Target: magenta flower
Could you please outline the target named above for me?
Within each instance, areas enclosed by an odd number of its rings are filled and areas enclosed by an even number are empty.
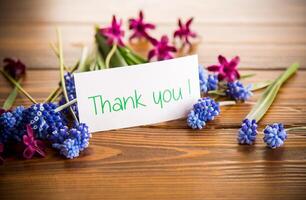
[[[7,112],[5,109],[1,108],[0,109],[0,117],[3,113]]]
[[[193,20],[193,18],[190,18],[184,25],[181,20],[182,19],[178,19],[178,24],[179,28],[174,32],[174,38],[178,37],[183,41],[183,45],[187,44],[190,45],[191,45],[189,38],[194,38],[198,35],[196,33],[190,30],[190,26]]]
[[[155,25],[150,23],[145,23],[143,20],[144,16],[142,11],[140,11],[139,14],[139,18],[137,19],[129,19],[129,29],[134,31],[134,32],[130,37],[129,39],[131,40],[135,38],[145,38],[150,41],[152,41],[153,38],[147,33],[147,29],[155,29]]]
[[[34,139],[34,134],[33,130],[29,124],[26,126],[27,130],[27,135],[24,135],[23,138],[23,143],[27,146],[24,151],[23,154],[24,158],[29,159],[31,159],[35,153],[36,152],[42,156],[43,157],[45,157],[46,154],[45,153],[43,150],[45,147],[44,143],[42,141]]]
[[[100,33],[107,38],[107,41],[109,45],[113,45],[115,44],[120,46],[124,46],[122,39],[124,36],[124,32],[121,28],[122,24],[122,20],[121,19],[118,23],[115,16],[113,16],[111,26],[106,28],[102,28],[100,29]]]
[[[1,142],[0,147],[0,153],[3,153],[4,149],[4,146]],[[4,160],[0,154],[0,162],[1,164],[5,161]]]
[[[218,58],[220,64],[218,65],[213,65],[208,67],[208,70],[212,72],[214,72],[218,74],[218,79],[221,80],[226,80],[230,82],[232,82],[235,80],[240,78],[240,75],[237,69],[240,59],[238,56],[234,57],[229,63],[226,58],[221,55],[219,55]]]
[[[23,76],[25,75],[26,67],[19,59],[15,60],[11,58],[6,58],[2,61],[5,63],[4,70],[5,71],[11,76],[15,79],[17,80]]]
[[[176,52],[176,48],[173,46],[168,45],[169,41],[168,37],[165,35],[163,36],[162,36],[160,41],[155,40],[157,39],[152,40],[152,45],[153,43],[154,47],[153,49],[149,51],[148,55],[148,59],[150,60],[154,57],[156,56],[158,61],[163,60],[165,60],[173,58],[173,56],[171,52]]]

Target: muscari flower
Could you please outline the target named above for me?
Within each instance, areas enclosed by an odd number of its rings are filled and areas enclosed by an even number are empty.
[[[200,88],[201,92],[206,93],[211,90],[216,90],[218,86],[218,79],[216,75],[212,75],[207,73],[207,71],[202,67],[204,66],[199,65],[199,74]]]
[[[212,99],[208,97],[203,97],[205,98],[199,99],[197,103],[193,105],[193,108],[188,115],[187,120],[187,122],[188,126],[194,129],[201,129],[205,126],[206,122],[213,120],[216,115],[217,117],[220,113],[220,110],[219,103],[216,102]]]
[[[79,124],[75,124],[74,128],[70,129],[67,135],[65,136],[68,137],[64,140],[61,139],[57,141],[63,141],[61,142],[52,144],[53,147],[60,150],[60,154],[66,157],[67,158],[71,159],[79,156],[79,153],[89,146],[89,139],[91,135],[86,124],[81,123]]]
[[[12,132],[13,129],[16,123],[16,120],[14,116],[11,112],[4,112],[0,117],[0,143],[5,143],[11,138]]]
[[[194,110],[191,110],[187,117],[187,125],[193,129],[201,129],[206,125],[205,121],[199,119],[199,115],[197,112],[196,114]]]
[[[240,60],[238,56],[234,57],[231,61],[228,62],[226,58],[221,55],[219,55],[218,58],[220,64],[218,65],[213,65],[208,67],[208,70],[214,72],[218,74],[219,81],[220,80],[226,80],[230,82],[232,82],[235,80],[240,78],[240,75],[237,69],[237,67],[239,63]]]
[[[251,89],[252,85],[249,85],[246,87],[245,88],[241,82],[237,80],[237,81],[232,82],[228,82],[227,84],[226,95],[233,99],[237,101],[241,101],[243,102],[249,99],[253,94],[251,91]]]
[[[124,44],[122,40],[122,37],[124,37],[124,32],[121,28],[122,24],[122,20],[121,19],[118,23],[115,16],[114,15],[112,19],[111,25],[110,27],[102,28],[100,29],[100,33],[107,38],[107,41],[109,45],[113,45],[115,44],[120,46],[124,46]]]
[[[74,77],[73,73],[67,72],[64,76],[66,88],[68,96],[69,101],[76,99],[76,91],[75,86]],[[73,110],[77,117],[78,115],[78,110],[77,103],[75,103],[71,105],[72,110]],[[59,105],[63,105],[67,103],[66,100],[66,99],[63,95],[60,101],[59,100]],[[62,110],[67,113],[68,109],[67,107],[66,109]]]
[[[5,63],[4,70],[5,71],[12,77],[17,80],[23,76],[25,75],[26,67],[19,59],[15,60],[11,58],[6,58],[2,61]]]
[[[176,52],[176,48],[173,46],[168,45],[169,41],[168,37],[165,35],[163,36],[162,36],[160,41],[155,40],[152,40],[152,45],[153,43],[154,47],[153,49],[149,51],[148,56],[148,60],[150,60],[154,57],[156,56],[158,61],[165,60],[173,58],[172,52]]]
[[[266,144],[271,148],[277,148],[283,145],[285,141],[287,138],[287,134],[282,123],[275,123],[271,125],[267,125],[265,129],[264,130],[264,137],[263,139]]]
[[[144,18],[143,13],[141,10],[139,13],[139,18],[137,19],[129,19],[129,29],[134,31],[132,35],[130,36],[129,40],[131,40],[135,38],[144,38],[150,41],[152,41],[153,38],[147,33],[147,29],[155,29],[155,25],[150,23],[145,23],[143,19]]]
[[[187,44],[190,45],[191,45],[190,38],[194,38],[196,37],[196,33],[192,31],[191,32],[190,26],[193,20],[193,18],[190,18],[184,25],[181,20],[182,19],[178,19],[178,28],[174,33],[174,38],[178,37],[179,38],[183,41],[183,45]]]
[[[47,138],[52,129],[52,127],[58,127],[66,124],[66,123],[62,116],[60,112],[56,112],[54,111],[57,107],[57,105],[53,103],[38,103],[40,104],[35,104],[25,110],[23,115],[24,119],[24,123],[29,124],[30,124],[33,129],[35,133],[37,138],[43,139]]]
[[[244,119],[242,123],[241,128],[239,130],[237,139],[239,144],[245,144],[252,145],[255,141],[257,134],[257,125],[256,120],[254,120]]]
[[[43,142],[39,140],[35,139],[33,130],[30,125],[26,125],[27,134],[23,135],[23,142],[26,146],[26,147],[23,153],[24,158],[29,159],[31,159],[35,153],[37,153],[41,155],[43,158],[46,155],[44,151],[45,146]]]

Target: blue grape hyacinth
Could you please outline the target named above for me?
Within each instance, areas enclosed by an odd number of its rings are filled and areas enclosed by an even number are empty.
[[[249,85],[246,87],[244,87],[242,83],[239,81],[236,81],[232,82],[228,82],[227,84],[226,95],[230,97],[232,99],[236,101],[241,101],[243,102],[247,100],[253,95],[251,91],[251,85]]]
[[[56,133],[54,130],[53,135],[53,140],[55,141],[56,136],[61,137],[57,139],[57,142],[52,144],[53,148],[59,149],[61,155],[65,156],[67,158],[72,159],[79,156],[79,153],[89,146],[89,140],[91,136],[91,135],[86,124],[81,123],[79,124],[75,124],[75,126],[68,131],[68,134],[66,128],[64,128],[58,132]]]
[[[243,119],[242,125],[240,129],[239,130],[237,139],[239,144],[245,144],[252,145],[255,141],[257,134],[257,125],[256,120]]]
[[[49,133],[53,131],[52,127],[60,127],[66,124],[66,123],[62,116],[60,112],[55,112],[57,105],[53,103],[38,103],[40,104],[35,104],[28,108],[23,112],[23,118],[24,122],[21,127],[25,127],[26,124],[30,124],[33,129],[35,133],[37,138],[41,139],[45,139],[47,138]]]
[[[214,90],[216,90],[218,86],[218,79],[217,75],[213,75],[209,74],[208,73],[203,67],[204,66],[199,65],[199,74],[200,88],[201,92],[206,93],[209,91]]]
[[[188,114],[187,119],[187,125],[193,129],[202,129],[205,125],[206,123],[203,121],[199,119],[199,114],[195,113],[194,110],[190,110],[192,111]]]
[[[192,128],[195,129],[201,129],[205,126],[206,122],[213,120],[216,115],[217,117],[220,113],[220,110],[219,103],[216,102],[212,99],[208,97],[204,97],[206,98],[199,99],[197,103],[195,104],[194,104],[193,108],[188,115],[187,120],[187,125]]]
[[[0,117],[0,143],[5,143],[11,138],[12,132],[13,129],[16,123],[16,119],[12,113],[8,111],[8,112],[3,113]]]
[[[74,78],[73,74],[69,72],[67,72],[64,76],[66,88],[67,93],[69,101],[76,99],[76,92]],[[78,115],[78,111],[77,104],[75,103],[71,105],[72,110],[73,110],[77,117]],[[59,102],[59,105],[63,105],[67,102],[64,96],[63,95]],[[67,109],[63,110],[66,112],[67,112]]]
[[[271,125],[267,125],[265,129],[264,130],[264,137],[263,139],[266,144],[271,148],[277,148],[283,145],[285,141],[287,138],[287,134],[282,123],[275,123]]]

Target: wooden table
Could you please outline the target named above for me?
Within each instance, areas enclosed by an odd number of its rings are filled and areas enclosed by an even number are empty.
[[[306,199],[306,131],[295,131],[290,133],[285,145],[275,151],[266,147],[262,140],[263,134],[259,134],[255,146],[242,146],[237,144],[236,135],[242,119],[246,116],[261,92],[257,92],[248,103],[222,109],[222,114],[202,131],[193,131],[187,128],[184,119],[147,126],[123,129],[94,134],[90,146],[78,159],[66,160],[50,149],[46,158],[42,159],[37,157],[31,160],[8,158],[0,168],[0,199],[162,199]],[[24,88],[39,101],[43,101],[56,86],[59,79],[57,60],[47,44],[56,39],[55,26],[61,26],[63,34],[65,59],[67,65],[73,65],[81,54],[80,44],[92,45],[94,24],[107,25],[113,13],[125,19],[137,15],[138,9],[144,9],[146,20],[157,23],[158,29],[152,33],[157,37],[164,33],[171,34],[176,26],[177,17],[187,18],[191,16],[195,17],[194,28],[202,38],[198,51],[200,62],[207,65],[216,63],[216,58],[220,54],[230,57],[237,55],[241,57],[240,69],[242,74],[254,73],[258,74],[245,82],[257,82],[274,78],[293,62],[299,61],[301,65],[300,71],[283,86],[275,102],[259,125],[261,131],[267,123],[282,122],[286,127],[306,125],[306,2],[299,0],[265,0],[205,1],[179,0],[174,2],[161,0],[151,1],[77,1],[62,0],[44,1],[37,0],[21,1],[0,1],[0,60],[7,56],[20,58],[29,67],[26,79],[23,83]],[[0,89],[0,103],[2,104],[12,87],[1,76]],[[30,105],[30,101],[20,94],[15,105]]]

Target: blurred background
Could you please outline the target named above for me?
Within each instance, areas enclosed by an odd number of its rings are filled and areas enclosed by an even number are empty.
[[[19,0],[12,0],[6,1],[0,0],[0,59],[7,57],[17,57],[24,61],[30,68],[58,68],[57,61],[48,43],[56,40],[55,26],[61,27],[63,35],[65,60],[68,65],[73,65],[81,53],[81,45],[92,45],[94,41],[94,26],[98,24],[104,26],[110,23],[113,14],[124,20],[126,28],[128,19],[132,17],[137,17],[140,9],[144,12],[146,21],[156,23],[157,29],[152,32],[153,36],[158,37],[162,34],[172,35],[177,25],[177,19],[182,18],[184,22],[190,17],[194,17],[193,29],[201,36],[201,42],[198,48],[200,62],[206,65],[215,63],[218,55],[222,54],[228,57],[239,55],[241,59],[241,68],[253,69],[264,68],[284,68],[294,61],[299,61],[304,69],[306,58],[306,0],[230,0],[204,0],[184,0],[169,1],[161,0],[131,0],[127,1],[119,0],[104,1],[100,0],[88,0],[84,1],[68,0]],[[131,35],[128,30],[126,36]]]

